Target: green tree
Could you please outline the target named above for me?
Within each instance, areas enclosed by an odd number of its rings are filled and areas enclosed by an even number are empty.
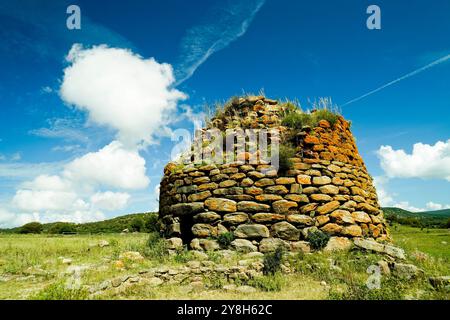
[[[144,220],[144,228],[146,232],[159,232],[158,221],[158,213],[149,213],[145,215]]]
[[[140,232],[144,231],[144,222],[142,218],[140,217],[135,217],[130,223],[129,229],[133,232]]]
[[[54,224],[47,230],[48,233],[53,234],[57,234],[72,233],[76,232],[76,229],[75,224],[72,223],[58,222]]]
[[[42,224],[38,222],[32,222],[24,225],[20,228],[19,232],[23,234],[38,234],[42,232],[43,228]]]

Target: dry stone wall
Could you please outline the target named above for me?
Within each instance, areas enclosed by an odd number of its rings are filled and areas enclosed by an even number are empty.
[[[340,115],[334,125],[323,119],[314,128],[306,126],[297,131],[281,126],[284,105],[276,101],[260,97],[249,97],[236,100],[222,118],[218,117],[212,120],[210,125],[223,130],[235,126],[245,126],[253,128],[277,128],[281,133],[281,140],[288,136],[296,140],[296,156],[290,159],[292,167],[282,173],[263,163],[251,164],[247,161],[252,155],[237,155],[238,161],[224,164],[182,165],[171,163],[167,164],[160,188],[160,213],[161,229],[165,236],[196,250],[215,250],[220,248],[217,238],[220,234],[233,233],[235,240],[230,244],[234,249],[246,252],[258,251],[267,252],[280,245],[292,251],[309,251],[308,234],[313,231],[320,230],[332,236],[345,238],[366,237],[378,240],[388,240],[388,235],[386,223],[379,205],[373,183],[359,154],[348,122]]]

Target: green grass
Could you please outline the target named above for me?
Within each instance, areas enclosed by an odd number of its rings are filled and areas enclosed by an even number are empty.
[[[403,226],[393,226],[391,230],[395,243],[405,249],[408,257],[407,263],[413,263],[425,271],[425,275],[409,281],[400,280],[390,276],[383,276],[381,280],[381,289],[368,290],[365,284],[369,276],[366,269],[381,259],[379,255],[359,251],[331,254],[321,253],[311,254],[285,255],[281,263],[289,261],[292,271],[288,275],[277,272],[244,281],[235,281],[235,285],[250,285],[257,289],[252,293],[242,293],[223,290],[224,286],[231,283],[219,275],[212,277],[204,277],[205,288],[191,290],[189,283],[173,284],[168,283],[156,288],[149,287],[144,283],[131,284],[120,290],[107,290],[96,297],[88,296],[84,286],[95,286],[105,281],[128,275],[137,274],[141,271],[160,266],[181,267],[194,258],[190,252],[182,250],[174,255],[167,255],[158,238],[147,234],[138,234],[70,235],[66,236],[38,235],[0,235],[0,299],[174,299],[388,299],[403,299],[407,298],[430,299],[450,299],[450,293],[443,291],[435,290],[428,284],[428,276],[450,275],[449,251],[450,235],[448,230],[438,229],[424,230]],[[142,262],[125,261],[124,269],[119,269],[114,265],[121,253],[126,251],[138,251],[147,258]],[[72,267],[82,267],[81,278],[82,287],[69,289],[65,284],[73,277],[66,272]],[[228,260],[222,260],[217,253],[208,253],[209,260],[225,265],[234,266],[245,257],[241,254],[237,254]],[[100,240],[107,240],[111,244],[103,249],[97,246]],[[61,257],[72,259],[71,267],[62,263]]]

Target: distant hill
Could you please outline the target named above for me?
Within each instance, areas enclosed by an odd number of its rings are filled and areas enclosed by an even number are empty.
[[[80,234],[101,233],[119,233],[126,229],[132,232],[136,231],[141,232],[145,232],[154,231],[157,217],[157,213],[136,213],[117,217],[102,221],[93,222],[78,224],[62,222],[58,222],[42,224],[42,233],[49,233],[57,234],[62,233],[76,233]],[[21,227],[6,229],[0,229],[0,233],[23,233],[23,226]]]
[[[418,227],[448,227],[450,220],[450,209],[439,210],[435,211],[415,212],[408,211],[400,208],[386,207],[383,210],[386,218],[390,223],[395,222],[402,224],[410,225]]]

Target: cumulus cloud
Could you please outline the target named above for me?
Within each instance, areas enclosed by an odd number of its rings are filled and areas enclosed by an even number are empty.
[[[91,202],[94,207],[101,209],[110,211],[124,208],[127,204],[130,197],[129,193],[114,192],[109,191],[105,192],[98,192],[91,196]]]
[[[377,193],[379,202],[382,207],[395,207],[399,208],[413,212],[421,212],[431,210],[429,211],[437,210],[446,209],[450,208],[450,205],[446,205],[437,203],[431,201],[426,203],[425,207],[417,207],[411,204],[407,201],[398,201],[395,199],[397,195],[396,194],[392,194],[387,190],[387,186],[389,182],[389,178],[384,176],[378,176],[374,178],[374,184],[376,188]]]
[[[426,204],[427,209],[432,210],[437,210],[448,209],[450,208],[450,204],[443,204],[435,203],[431,201]]]
[[[160,129],[170,122],[170,115],[176,110],[177,102],[186,98],[186,95],[172,87],[175,80],[171,65],[157,62],[154,58],[145,59],[129,50],[117,48],[112,48],[102,45],[85,50],[81,45],[75,44],[67,55],[67,59],[70,64],[64,71],[64,75],[60,91],[61,96],[64,101],[88,112],[90,121],[113,128],[117,131],[117,139],[127,145],[135,145],[143,142],[147,144],[154,142],[154,137]]]
[[[63,176],[69,180],[92,185],[102,186],[127,189],[141,189],[147,187],[150,181],[146,174],[145,160],[139,154],[136,150],[126,150],[120,141],[114,141],[97,152],[89,153],[81,157],[74,160],[70,163],[66,165]]]
[[[382,168],[388,177],[406,178],[443,179],[450,181],[450,139],[445,142],[439,141],[433,145],[418,143],[414,144],[413,149],[410,155],[402,149],[395,150],[390,146],[381,146],[377,152],[380,162]]]
[[[86,49],[79,45],[74,45],[67,56],[69,66],[65,69],[59,94],[63,100],[81,110],[86,111],[91,124],[99,125],[103,129],[108,128],[116,131],[116,139],[97,151],[87,153],[68,162],[60,163],[55,170],[50,170],[21,184],[11,201],[12,209],[20,214],[2,213],[3,221],[9,220],[10,225],[23,221],[33,220],[42,222],[59,221],[86,222],[105,218],[103,211],[122,210],[129,202],[131,195],[125,191],[146,189],[151,182],[146,173],[146,161],[139,153],[149,144],[155,142],[154,138],[159,135],[170,135],[171,131],[168,125],[180,119],[176,115],[177,103],[187,96],[173,87],[174,79],[171,65],[159,63],[152,58],[146,59],[126,49],[111,48],[104,45]],[[83,134],[69,121],[58,119],[51,123],[51,129],[41,128],[30,133],[43,137],[56,138],[87,143],[89,139]],[[11,167],[0,166],[0,176],[17,175]]]

